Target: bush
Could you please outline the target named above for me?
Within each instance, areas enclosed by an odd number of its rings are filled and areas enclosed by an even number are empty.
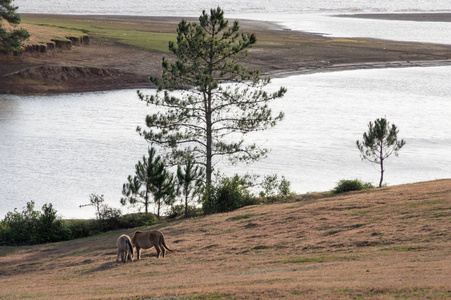
[[[238,175],[236,175],[232,178],[223,178],[220,182],[218,186],[210,188],[209,192],[211,196],[209,201],[206,199],[203,204],[203,209],[205,214],[209,214],[216,213],[232,211],[244,206],[256,204],[256,200],[245,187],[244,183]]]
[[[343,180],[339,181],[337,185],[332,191],[333,194],[337,194],[352,191],[364,190],[365,189],[373,188],[374,186],[370,183],[369,182],[365,183],[357,179],[353,180]]]
[[[269,175],[265,176],[261,185],[264,191],[261,191],[260,194],[261,197],[273,197],[277,195],[282,197],[287,196],[291,193],[290,186],[291,186],[291,182],[287,180],[283,175],[282,178],[279,182],[278,178],[278,174],[273,174],[275,175]]]
[[[67,226],[71,232],[71,236],[73,239],[91,236],[97,234],[104,232],[121,229],[125,229],[137,227],[148,226],[155,224],[159,221],[155,215],[151,214],[135,213],[137,214],[118,215],[118,209],[111,209],[110,214],[106,215],[104,219],[84,220],[67,220]]]
[[[185,212],[185,206],[184,204],[181,204],[177,205],[172,205],[169,211],[168,212],[168,217],[171,218],[175,218],[180,216],[184,216]],[[188,205],[188,217],[196,217],[202,215],[202,209],[192,205]]]
[[[91,235],[91,228],[93,227],[92,223],[93,225],[94,220],[80,220],[77,219],[73,220],[67,220],[65,221],[67,225],[66,225],[69,229],[71,233],[71,239],[75,239],[80,238],[87,237]]]
[[[147,213],[149,214],[141,213],[135,213],[133,214],[129,214],[122,216],[118,221],[121,229],[122,228],[132,228],[136,227],[149,226],[158,223],[159,221],[155,214]]]
[[[131,214],[123,216],[119,209],[111,208],[107,206],[102,206],[100,212],[101,219],[89,220],[62,220],[57,217],[57,213],[51,204],[45,204],[42,208],[42,212],[34,210],[34,202],[30,201],[22,212],[18,212],[16,208],[13,212],[8,212],[4,219],[0,223],[0,245],[16,246],[17,245],[29,245],[61,241],[86,237],[106,231],[122,229],[145,226],[156,224],[158,220],[154,214]]]
[[[120,210],[115,208],[112,208],[106,205],[102,205],[100,210],[98,219],[94,223],[94,227],[93,229],[94,233],[100,233],[123,228],[123,225],[121,224],[122,214]]]
[[[28,245],[67,240],[71,238],[71,232],[64,222],[56,216],[56,210],[54,210],[52,204],[45,204],[42,208],[42,213],[34,210],[34,202],[32,201],[27,203],[27,205],[22,212],[18,212],[16,208],[13,212],[8,212],[4,219],[1,221],[0,232],[0,245]]]

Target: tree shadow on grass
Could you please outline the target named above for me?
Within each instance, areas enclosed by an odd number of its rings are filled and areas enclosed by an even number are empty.
[[[112,269],[117,267],[121,264],[120,263],[112,262],[106,262],[96,267],[85,271],[83,274],[92,274],[92,273],[104,271]]]

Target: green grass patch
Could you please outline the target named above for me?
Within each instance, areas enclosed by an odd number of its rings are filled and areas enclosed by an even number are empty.
[[[337,229],[340,227],[332,226],[322,226],[320,227],[314,228],[314,230],[321,231],[329,230],[333,229]]]
[[[450,296],[450,291],[446,290],[442,291],[424,287],[414,287],[412,288],[397,289],[383,288],[358,289],[350,288],[332,288],[331,290],[335,291],[337,295],[341,295],[345,296],[350,299],[366,299],[370,298],[385,299],[444,299]]]
[[[352,215],[363,215],[372,213],[371,211],[365,210],[353,210],[349,212]]]
[[[318,256],[316,257],[304,257],[293,259],[292,259],[281,261],[281,263],[290,264],[298,264],[317,263],[321,263],[333,261],[351,261],[355,259],[353,257],[339,256]]]
[[[9,254],[13,253],[17,251],[17,248],[10,247],[6,248],[7,247],[3,248],[4,247],[0,248],[0,256],[5,256]]]
[[[305,292],[294,291],[290,291],[289,293],[297,296],[300,296],[305,294]]]
[[[427,201],[416,203],[409,204],[409,206],[414,207],[422,206],[426,206],[440,204],[445,203],[445,200],[437,200],[435,201]]]
[[[322,263],[326,261],[326,257],[322,256],[318,257],[312,257],[300,258],[288,260],[282,261],[283,263],[288,264],[295,264],[314,263]]]
[[[381,251],[386,251],[403,252],[420,251],[427,250],[425,249],[420,247],[406,246],[396,246],[394,247],[390,247],[382,248]]]
[[[208,300],[227,299],[237,299],[235,298],[230,296],[217,293],[210,293],[212,294],[198,295],[184,296],[179,299],[196,300]]]
[[[24,15],[22,18],[22,23],[30,24],[68,30],[68,32],[78,32],[78,36],[81,33],[114,40],[124,44],[134,46],[149,51],[169,52],[168,46],[168,42],[176,40],[175,26],[173,32],[158,32],[151,27],[139,23],[119,22],[121,21],[110,22],[106,20],[84,20],[70,19],[66,20],[55,17],[39,17]]]

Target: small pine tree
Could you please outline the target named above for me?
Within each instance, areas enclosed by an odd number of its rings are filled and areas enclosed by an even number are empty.
[[[176,189],[174,181],[174,176],[170,173],[168,171],[164,170],[162,174],[154,184],[154,189],[153,194],[155,202],[157,206],[157,214],[158,220],[160,217],[161,206],[164,205],[170,206],[174,203],[176,194]]]
[[[121,204],[124,205],[129,204],[133,206],[141,203],[144,207],[146,215],[154,194],[158,192],[157,185],[162,184],[166,175],[165,166],[160,156],[157,156],[155,148],[150,148],[148,151],[149,157],[145,157],[135,165],[135,176],[128,175],[128,182],[123,185],[122,193],[125,197],[121,198]]]
[[[405,144],[405,140],[398,140],[397,136],[399,131],[395,125],[390,126],[389,122],[384,118],[376,119],[374,123],[370,121],[368,125],[368,132],[363,134],[363,141],[356,140],[356,145],[360,152],[362,160],[367,160],[372,163],[380,165],[380,174],[381,172],[379,187],[382,186],[384,175],[384,161],[393,154],[398,157],[398,152]]]
[[[179,165],[177,169],[178,189],[178,193],[181,193],[184,197],[185,214],[185,218],[189,217],[188,216],[188,208],[189,200],[195,197],[200,195],[204,189],[204,173],[202,168],[196,165],[192,160],[188,160],[184,168]]]

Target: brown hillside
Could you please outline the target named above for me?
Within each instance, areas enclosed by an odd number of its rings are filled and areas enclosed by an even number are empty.
[[[154,250],[144,250],[143,260],[125,264],[116,263],[115,241],[121,233],[132,234],[133,230],[112,232],[95,237],[47,245],[23,247],[0,247],[0,299],[30,298],[39,299],[233,299],[274,299],[299,297],[303,299],[391,299],[398,298],[421,299],[443,299],[451,297],[451,179],[397,186],[332,196],[311,194],[298,197],[297,202],[248,207],[229,213],[172,222],[145,229],[160,229],[165,235],[168,246],[174,250],[164,258],[156,259]]]

